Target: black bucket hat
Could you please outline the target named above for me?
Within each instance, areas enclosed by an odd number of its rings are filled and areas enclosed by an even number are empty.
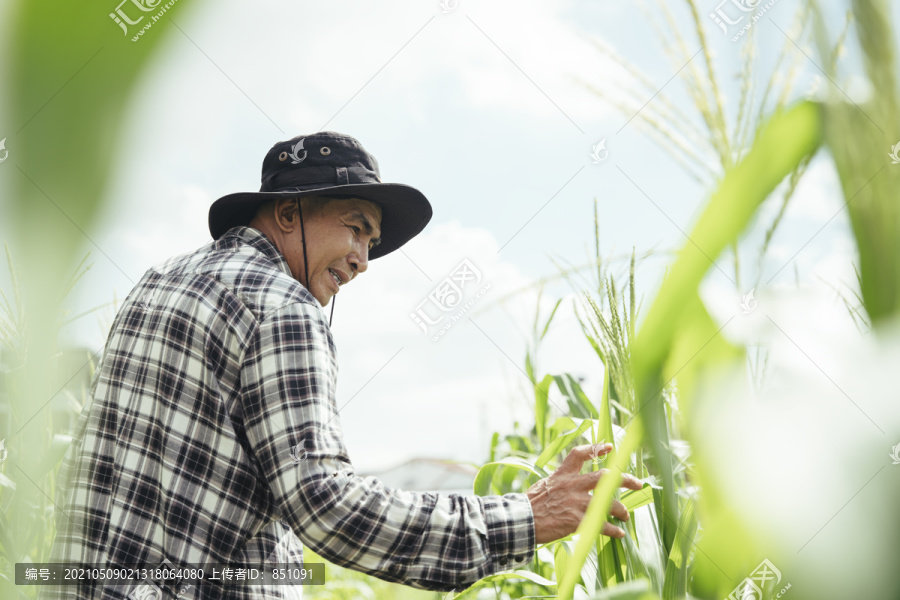
[[[213,238],[217,239],[233,226],[249,224],[262,201],[280,198],[318,196],[333,198],[358,198],[370,201],[380,206],[382,212],[381,243],[369,252],[369,260],[381,257],[397,249],[422,231],[432,217],[432,208],[425,196],[412,186],[396,183],[381,183],[377,160],[355,138],[335,132],[320,132],[277,143],[268,151],[263,161],[261,191],[234,193],[221,197],[212,204],[209,211],[209,229]]]

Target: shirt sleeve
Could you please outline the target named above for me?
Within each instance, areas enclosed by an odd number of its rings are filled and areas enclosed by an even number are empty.
[[[533,513],[525,493],[483,497],[410,492],[389,488],[373,477],[356,476],[344,446],[335,398],[337,369],[335,349],[328,326],[319,307],[296,302],[266,314],[245,353],[241,374],[241,396],[247,437],[283,517],[303,543],[333,563],[391,581],[434,591],[461,589],[494,572],[521,567],[533,558],[535,543]]]

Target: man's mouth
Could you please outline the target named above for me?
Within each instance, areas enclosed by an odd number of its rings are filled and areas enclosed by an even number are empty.
[[[340,287],[343,283],[343,281],[339,273],[332,269],[329,269],[329,272],[331,275],[336,284]]]

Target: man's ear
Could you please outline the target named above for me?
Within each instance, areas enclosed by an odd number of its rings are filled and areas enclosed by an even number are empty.
[[[290,233],[296,228],[298,221],[297,215],[298,211],[298,204],[296,198],[277,199],[274,208],[274,215],[276,223],[281,230],[286,233]]]

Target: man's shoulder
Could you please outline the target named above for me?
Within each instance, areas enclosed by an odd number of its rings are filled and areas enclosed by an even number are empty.
[[[321,307],[308,290],[287,273],[287,265],[271,244],[253,235],[252,231],[241,235],[226,235],[218,240],[211,241],[195,251],[173,257],[153,267],[150,271],[163,278],[195,281],[191,287],[197,289],[196,280],[206,280],[210,292],[232,296],[261,320],[270,312],[294,303],[304,304],[321,311]]]

